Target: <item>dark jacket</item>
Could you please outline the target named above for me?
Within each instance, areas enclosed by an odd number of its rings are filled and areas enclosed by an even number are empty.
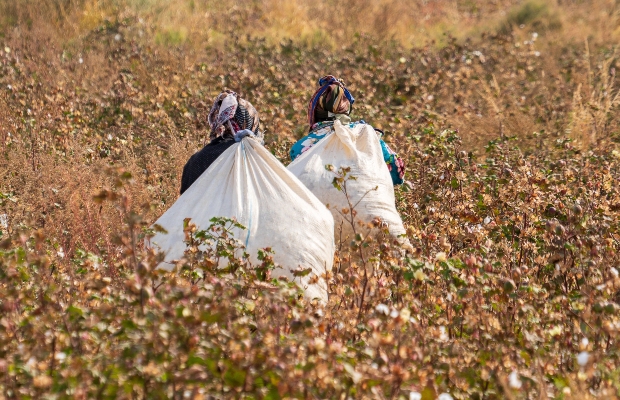
[[[217,137],[208,144],[201,150],[190,157],[183,170],[180,193],[183,194],[209,167],[222,153],[235,143],[234,137],[227,135],[223,137]]]

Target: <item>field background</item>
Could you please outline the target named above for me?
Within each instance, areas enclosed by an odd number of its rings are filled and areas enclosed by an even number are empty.
[[[206,391],[228,397],[256,396],[399,398],[418,391],[428,398],[445,390],[460,398],[616,397],[618,393],[618,248],[620,105],[619,79],[620,5],[616,0],[488,1],[319,0],[315,1],[7,0],[0,2],[0,214],[4,214],[0,303],[9,316],[1,320],[0,383],[5,397],[39,396],[47,391],[73,397],[119,396],[170,397],[186,390],[198,397],[198,382],[216,382]],[[118,372],[94,355],[102,345],[113,359],[130,345],[164,351],[143,335],[96,346],[91,336],[77,353],[71,324],[89,333],[112,304],[121,318],[134,319],[132,293],[141,290],[136,227],[148,226],[177,199],[182,166],[207,140],[205,118],[214,96],[226,87],[238,91],[258,108],[268,147],[286,164],[290,145],[305,133],[305,108],[319,77],[329,73],[343,78],[356,98],[354,115],[386,131],[386,139],[409,163],[408,184],[396,189],[399,207],[420,264],[402,260],[382,263],[421,272],[399,296],[377,290],[360,311],[348,296],[368,283],[361,269],[333,278],[338,290],[323,322],[316,322],[310,305],[298,305],[277,324],[290,327],[291,321],[314,321],[306,331],[275,339],[259,326],[261,346],[302,347],[324,361],[302,370],[294,356],[264,364],[265,355],[247,354],[242,385],[230,367],[163,361],[128,362]],[[416,349],[393,353],[393,342],[377,338],[375,349],[365,353],[372,332],[389,335],[375,324],[374,305],[384,302],[399,309],[413,309],[423,325],[405,327],[389,320]],[[348,354],[322,344],[304,345],[341,319],[356,322],[326,341],[348,347]],[[84,281],[111,278],[107,301],[94,301]],[[33,322],[33,311],[52,285],[54,292],[49,320]],[[220,333],[210,332],[208,348],[231,346],[214,357],[234,361],[235,339],[222,345]],[[87,377],[73,374],[70,362],[54,359],[59,345],[84,368],[100,371]],[[173,379],[171,369],[202,368],[196,380]],[[132,328],[147,331],[170,317],[163,306],[146,325]],[[584,350],[596,361],[580,367],[574,356]],[[280,377],[258,384],[247,377],[266,374]],[[256,310],[264,310],[282,298],[267,296]],[[390,285],[401,286],[400,272],[389,271]],[[241,294],[223,289],[233,307]],[[233,310],[222,310],[228,324],[236,324]],[[512,370],[520,372],[520,385],[507,379]],[[446,279],[445,270],[459,271],[460,280]],[[268,318],[251,308],[242,317]],[[50,328],[55,318],[65,318],[65,327]],[[542,328],[533,340],[522,331]],[[513,288],[531,291],[517,300]],[[486,333],[475,333],[480,324],[492,326]],[[345,376],[335,384],[325,376]],[[481,233],[471,231],[475,224],[484,224]],[[24,366],[32,356],[39,367]],[[475,303],[471,293],[486,293]],[[451,302],[458,291],[464,302]],[[380,286],[380,273],[370,283]],[[316,393],[302,388],[316,385]],[[469,284],[470,295],[460,293]],[[610,289],[597,289],[606,281]],[[375,375],[371,362],[380,366]]]
[[[330,72],[343,77],[358,99],[354,115],[386,130],[394,148],[402,149],[404,136],[414,134],[426,120],[434,121],[439,129],[458,128],[466,148],[479,154],[490,139],[516,136],[525,151],[541,144],[544,137],[569,137],[582,147],[606,140],[618,129],[614,111],[618,100],[615,48],[620,34],[618,5],[613,1],[523,2],[445,2],[367,1],[317,2],[103,1],[8,1],[1,4],[3,43],[1,124],[6,160],[3,189],[22,199],[11,213],[14,223],[27,216],[48,219],[58,237],[67,236],[61,245],[71,253],[78,246],[94,249],[95,235],[86,234],[83,219],[95,218],[86,201],[105,179],[102,168],[112,164],[128,168],[136,179],[135,201],[161,200],[151,217],[161,214],[176,197],[182,164],[205,143],[205,117],[213,97],[224,88],[232,88],[248,98],[260,112],[267,139],[285,163],[288,146],[305,132],[305,108],[319,76]],[[54,201],[38,206],[42,194]],[[58,208],[73,208],[73,213],[58,213]]]

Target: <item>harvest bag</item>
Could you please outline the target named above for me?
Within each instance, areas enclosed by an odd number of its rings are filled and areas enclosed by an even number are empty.
[[[333,171],[338,171],[340,167],[351,167],[349,176],[354,176],[356,180],[348,180],[346,184],[352,205],[359,203],[355,208],[357,212],[356,221],[370,222],[377,216],[387,225],[390,233],[405,249],[410,247],[408,239],[398,237],[406,232],[401,219],[396,209],[394,190],[390,173],[384,162],[379,138],[372,126],[365,124],[350,124],[344,125],[339,121],[334,121],[335,132],[321,140],[293,161],[287,168],[325,204],[329,206],[335,221],[335,226],[338,231],[342,225],[343,239],[352,238],[352,228],[340,213],[343,208],[349,208],[345,194],[334,188],[332,183],[335,176],[334,172],[327,170],[325,165],[333,165]]]
[[[271,271],[274,277],[284,276],[299,283],[300,278],[294,279],[291,269],[310,268],[319,277],[332,268],[335,249],[334,240],[334,221],[332,215],[322,203],[266,149],[254,139],[246,137],[226,150],[156,222],[167,230],[167,234],[158,233],[150,242],[167,254],[165,260],[159,267],[166,269],[173,269],[172,260],[182,259],[186,247],[184,243],[183,220],[189,217],[199,230],[211,226],[210,219],[214,217],[235,218],[247,230],[235,229],[234,236],[244,244],[252,264],[260,264],[257,258],[258,250],[272,247],[274,262],[282,267]],[[301,277],[301,284],[308,299],[318,298],[323,302],[327,302],[327,286],[322,277],[317,284],[308,285],[312,274]]]

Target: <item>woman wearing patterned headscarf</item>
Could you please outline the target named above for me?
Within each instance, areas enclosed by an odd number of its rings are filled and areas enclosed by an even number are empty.
[[[208,122],[211,130],[210,135],[211,141],[201,150],[193,155],[186,164],[183,171],[180,191],[182,195],[222,153],[241,138],[250,135],[262,138],[262,134],[259,130],[259,119],[257,111],[248,101],[240,98],[238,94],[230,90],[226,90],[217,96],[208,116]]]
[[[313,96],[309,104],[307,113],[308,115],[309,133],[293,145],[290,152],[291,159],[293,160],[306,151],[323,138],[334,132],[333,121],[338,120],[345,124],[355,125],[360,124],[366,124],[363,120],[351,122],[350,114],[355,100],[346,87],[343,81],[328,74],[319,80],[319,87]],[[384,141],[380,139],[381,146],[385,162],[390,172],[394,185],[402,184],[405,171],[404,162]],[[383,130],[374,128],[381,139],[383,135]]]

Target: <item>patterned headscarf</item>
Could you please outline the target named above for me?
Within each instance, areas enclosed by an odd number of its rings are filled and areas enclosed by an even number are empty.
[[[259,121],[258,113],[251,103],[239,97],[237,93],[229,90],[226,90],[217,96],[211,109],[208,116],[208,120],[211,130],[211,140],[226,133],[234,134],[241,130],[248,129],[258,135]]]
[[[331,116],[330,114],[350,114],[352,107],[355,100],[349,91],[347,90],[343,81],[331,75],[327,75],[320,79],[318,83],[320,87],[313,95],[308,107],[308,123],[311,128],[317,120],[325,120]]]

